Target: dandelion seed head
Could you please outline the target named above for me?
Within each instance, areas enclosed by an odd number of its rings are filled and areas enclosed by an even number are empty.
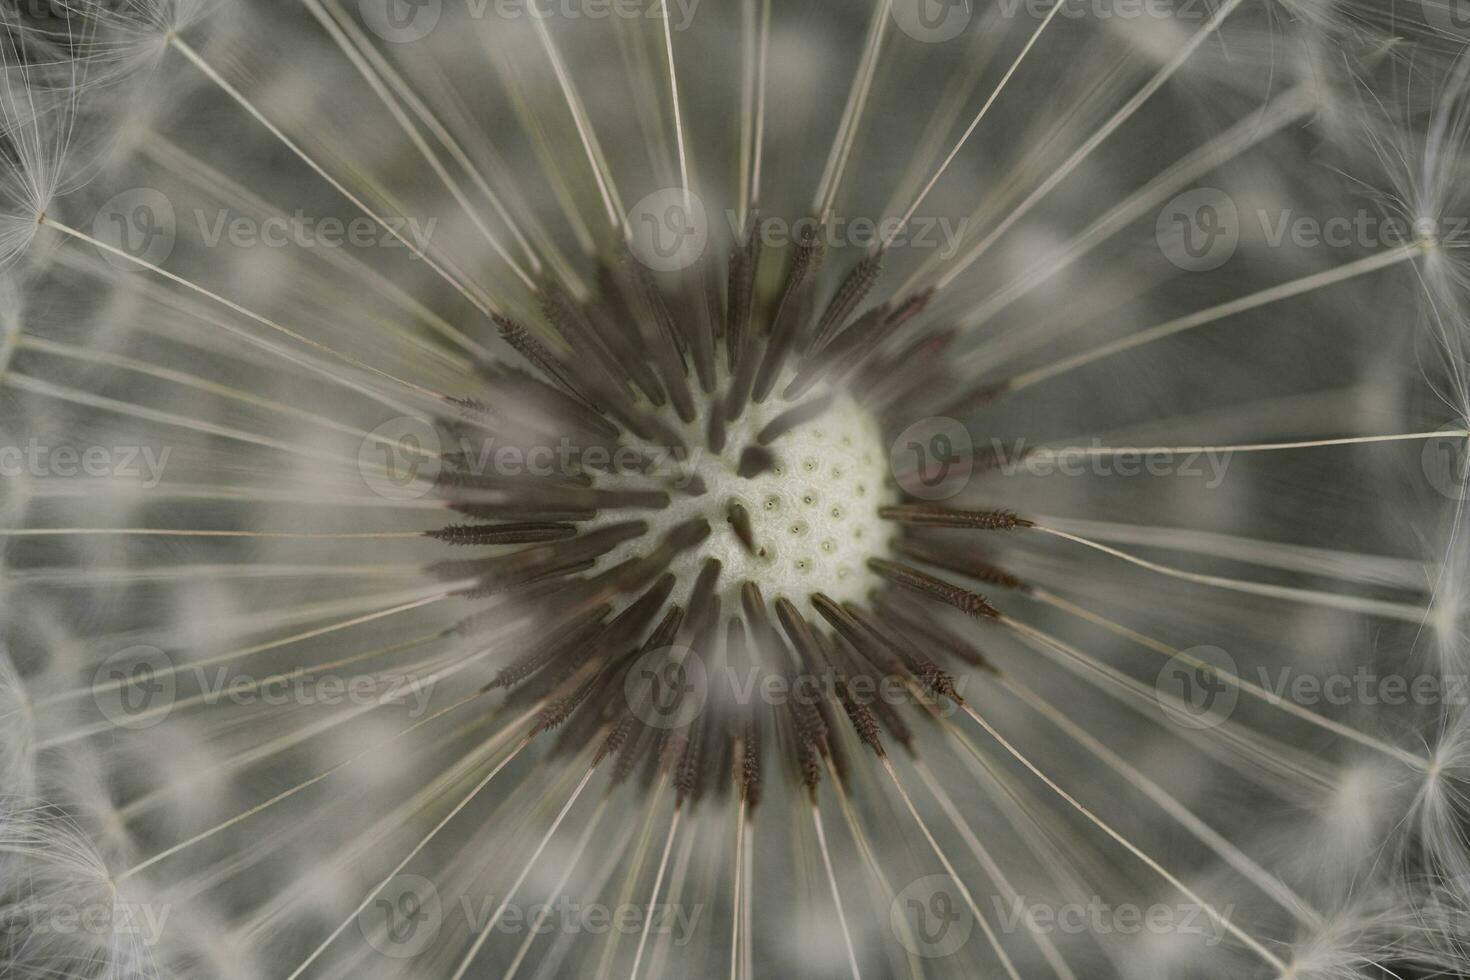
[[[25,856],[46,862],[50,893],[175,907],[156,945],[71,935],[0,955],[16,975],[189,977],[754,976],[1344,976],[1464,971],[1449,912],[1465,903],[1464,713],[1434,699],[1385,704],[1380,680],[1443,676],[1462,661],[1460,505],[1429,431],[1466,409],[1460,255],[1441,222],[1461,209],[1463,65],[1421,26],[1400,32],[1368,4],[1236,0],[1124,14],[1110,5],[959,5],[960,33],[940,39],[897,0],[846,10],[750,2],[598,18],[435,3],[73,3],[10,52],[0,124],[13,277],[0,297],[0,453],[36,441],[1,503],[8,661],[0,662],[0,794],[23,790],[69,818]],[[633,924],[592,933],[563,906],[600,908]],[[1341,244],[1311,233],[1332,218],[1361,217]],[[1360,231],[1387,216],[1409,229],[1400,243]],[[689,918],[667,933],[642,924],[661,906]],[[962,924],[968,939],[936,950],[936,926]],[[542,901],[556,918],[539,934],[524,919]]]

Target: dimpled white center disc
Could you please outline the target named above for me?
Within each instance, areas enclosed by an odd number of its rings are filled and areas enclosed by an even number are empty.
[[[709,402],[695,386],[698,418],[685,426],[669,408],[660,416],[682,434],[690,448],[690,460],[676,465],[675,481],[691,471],[701,477],[709,489],[695,498],[673,489],[670,506],[660,511],[622,511],[599,515],[592,527],[639,518],[650,524],[649,534],[618,546],[596,563],[596,572],[650,551],[674,527],[695,517],[706,517],[712,530],[705,542],[675,558],[670,569],[678,578],[671,600],[682,604],[707,558],[714,557],[723,564],[717,591],[726,610],[739,608],[739,589],[746,580],[756,581],[768,602],[783,595],[809,612],[808,595],[819,591],[840,602],[861,599],[878,581],[867,565],[868,558],[888,556],[892,526],[878,517],[879,507],[895,502],[888,469],[888,453],[876,420],[845,392],[840,392],[824,414],[776,438],[766,449],[775,454],[775,467],[748,479],[737,474],[740,456],[767,423],[798,403],[780,399],[784,378],[763,405],[749,405],[742,417],[728,425],[725,449],[718,455],[705,448]],[[730,501],[739,502],[749,515],[756,551],[750,554],[737,536],[728,517]],[[609,489],[646,488],[654,484],[645,476],[616,474],[598,478],[597,487]],[[631,444],[652,452],[665,452],[632,439]]]

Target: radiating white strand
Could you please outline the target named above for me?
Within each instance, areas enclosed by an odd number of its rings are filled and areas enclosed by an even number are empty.
[[[880,0],[871,20],[863,54],[856,72],[836,137],[830,151],[814,204],[814,213],[819,221],[825,221],[829,215],[842,181],[870,94],[883,41],[888,31],[894,0]]]
[[[505,911],[565,818],[589,783],[596,771],[595,766],[590,766],[569,798],[552,822],[518,875],[507,890],[503,899],[462,959],[450,980],[461,980]]]
[[[1258,308],[1372,273],[1427,254],[1426,246],[1418,242],[1408,244],[1316,273],[1165,322],[1092,349],[1013,376],[1006,383],[1008,391],[1016,391],[1115,354]]]
[[[1411,441],[1420,441],[1441,438],[1470,438],[1470,429],[1449,429],[1421,432],[1284,442],[1180,446],[1073,446],[1039,447],[1026,453],[1026,459],[1051,459],[1072,456],[1092,457],[1130,455],[1195,455],[1266,451],[1277,451]]]
[[[1021,50],[954,146],[918,194],[903,216],[883,240],[881,247],[886,250],[896,236],[909,222],[977,128],[1055,16],[1069,0],[1053,0],[1053,5]]]
[[[877,884],[878,908],[886,910],[897,894],[882,870],[868,836],[863,830],[841,775],[830,757],[824,757],[824,761],[832,778],[831,785],[849,830],[852,835],[872,879]],[[893,924],[901,931],[901,943],[911,978],[918,980],[924,973],[918,957],[913,950],[917,948],[912,931],[905,916],[899,916]]]
[[[729,950],[730,980],[739,980],[742,893],[745,886],[744,863],[745,826],[748,808],[748,801],[742,792],[739,806],[736,812],[735,827],[736,842],[733,861],[733,888],[731,926],[731,938]]]
[[[1289,969],[1284,962],[1232,922],[1229,917],[1207,902],[1154,859],[1070,795],[1033,763],[983,717],[967,704],[960,704],[962,709],[1011,755],[1067,804],[1202,909],[1223,928],[1278,972],[1284,974]]]
[[[837,917],[843,937],[849,967],[853,980],[862,980],[842,898],[833,867],[819,808],[814,798],[811,804],[810,811],[822,861]]]
[[[371,366],[350,355],[342,353],[246,308],[193,282],[116,247],[101,241],[43,215],[39,223],[117,256],[199,294],[234,312],[343,363],[400,386],[439,403],[445,403],[445,395]],[[303,359],[296,362],[335,380],[339,380],[335,375]],[[252,342],[259,342],[246,332],[237,329],[230,332]],[[285,355],[276,347],[268,346],[264,348]]]
[[[1380,600],[1198,573],[1177,569],[1144,559],[1089,539],[1038,523],[1033,530],[1081,545],[1153,572],[1188,582],[1271,598],[1414,623],[1422,623],[1430,610],[1419,604]]]
[[[223,173],[205,163],[160,132],[149,131],[140,139],[139,152],[156,165],[181,178],[202,192],[229,202],[236,210],[288,221],[290,216]],[[309,255],[346,274],[363,287],[381,295],[416,324],[420,322],[480,360],[493,360],[492,352],[457,328],[411,293],[369,267],[348,249],[310,249]],[[410,338],[420,350],[446,362],[457,370],[468,372],[473,366],[461,357],[453,356],[440,345],[423,343],[405,328],[388,319],[399,335]]]
[[[454,591],[437,590],[426,596],[420,595],[422,588],[407,593],[418,597],[405,602],[287,636],[222,654],[173,665],[155,671],[155,676],[167,676],[183,670],[209,666],[264,652],[366,623],[373,622],[430,605],[451,597]],[[50,696],[37,702],[38,705],[46,705],[117,690],[133,682],[130,678],[119,678],[112,681],[99,680],[93,685]]]
[[[616,903],[617,907],[624,907],[631,903],[637,883],[652,844],[655,818],[660,811],[663,798],[670,784],[668,779],[659,779],[653,796],[647,802],[638,841]],[[620,936],[615,930],[609,932],[607,940],[603,945],[595,980],[606,980],[610,975]]]
[[[499,312],[494,303],[478,288],[450,272],[440,261],[427,253],[371,208],[303,150],[185,42],[175,34],[170,34],[168,43],[182,55],[304,163],[352,204],[401,243],[477,309],[487,317]]]
[[[114,877],[119,881],[132,876],[249,818],[319,783],[363,758],[381,752],[386,743],[407,734],[440,716],[436,713],[397,733],[380,744],[374,744],[338,763],[254,806],[204,831],[174,845],[132,866]],[[492,739],[490,743],[495,744],[516,726],[509,726],[506,731]],[[474,698],[464,699],[460,704],[467,703]]]
[[[952,268],[937,279],[935,289],[944,289],[989,250],[991,246],[1068,176],[1109,137],[1141,108],[1188,60],[1196,51],[1240,5],[1241,0],[1225,0],[1214,12],[1207,23],[1201,27],[1165,65],[1068,159],[1048,175],[1046,179],[988,235],[972,249]]]
[[[752,207],[758,206],[760,199],[761,179],[765,130],[765,123],[771,11],[772,0],[762,0],[757,78],[756,83],[756,105],[750,179],[750,199]]]
[[[1052,520],[1053,525],[1098,541],[1180,551],[1302,574],[1335,579],[1360,585],[1380,586],[1419,593],[1428,589],[1430,576],[1427,563],[1419,560],[1285,543],[1180,527],[1130,524],[1079,519]]]
[[[354,20],[343,10],[338,0],[326,0],[343,29],[356,39],[358,48],[423,124],[446,149],[490,204],[499,219],[507,226],[531,268],[532,274],[540,274],[542,267],[541,261],[505,205],[501,196],[495,192],[471,156],[424,101],[381,54]],[[511,181],[514,195],[522,193]]]
[[[1181,826],[1229,865],[1307,927],[1314,929],[1322,926],[1322,915],[1283,880],[1262,867],[1141,771],[1019,681],[1003,676],[998,683],[1012,691],[1153,802]]]
[[[983,915],[970,891],[930,831],[900,780],[891,762],[886,756],[880,755],[878,760],[889,776],[909,812],[932,850],[939,859],[947,874],[960,891],[964,900],[986,937],[1010,980],[1021,980],[1012,961],[1002,946],[987,918]]]
[[[538,911],[536,919],[527,930],[527,934],[503,975],[501,980],[513,980],[536,938],[540,935],[542,925],[551,912],[551,899],[563,894],[570,879],[585,853],[594,833],[597,829],[610,801],[610,797],[604,796],[598,803],[586,826],[579,837],[570,855],[564,861],[561,875],[549,891],[547,900]],[[621,841],[614,844],[610,853],[616,853],[624,847],[632,832],[632,825],[624,827]]]
[[[427,783],[399,799],[392,808],[333,852],[331,863],[338,871],[351,869],[377,852],[429,802],[440,797],[478,769],[482,760],[483,744],[467,750],[456,744],[492,722],[492,715],[483,714],[438,735],[413,749],[424,758],[435,758],[446,749],[454,753],[452,762],[442,770],[427,774],[433,776]],[[271,901],[257,906],[250,918],[232,932],[246,947],[265,941],[263,937],[272,934],[276,921],[291,914],[292,907],[297,901],[318,897],[316,875],[305,874],[273,896]],[[335,818],[332,809],[324,809],[288,831],[271,836],[311,841]],[[253,850],[244,852],[241,861],[232,863],[230,878],[263,863],[255,858]],[[216,887],[220,882],[211,882],[209,888]]]
[[[691,213],[692,207],[689,165],[673,43],[673,28],[669,13],[667,0],[660,0],[665,54],[669,79],[670,97],[675,127],[675,139],[685,213]]]
[[[335,370],[342,359],[328,349],[328,359],[318,361],[313,355],[262,335],[254,335],[218,313],[218,308],[232,309],[222,297],[129,255],[128,261],[155,273],[158,278],[118,276],[115,269],[89,250],[60,250],[56,255],[57,265],[105,280],[109,286],[127,294],[139,296],[182,318],[176,325],[154,314],[134,321],[130,326],[140,334],[149,335],[236,360],[263,370],[283,370],[303,379],[318,377],[406,417],[420,417],[422,413],[352,373]],[[207,325],[247,345],[243,350],[226,342],[226,337],[194,329],[196,323]],[[168,290],[159,279],[185,286],[187,294]],[[241,314],[260,323],[259,317],[247,309]],[[102,249],[112,255],[116,250]]]
[[[485,787],[529,745],[534,737],[534,733],[525,735],[517,745],[497,764],[406,854],[386,877],[368,893],[356,907],[307,957],[286,979],[296,980],[357,917],[388,884],[462,811],[476,798]],[[539,704],[505,729],[505,734],[514,731],[540,710]]]
[[[357,459],[325,451],[313,446],[291,444],[253,433],[86,392],[11,371],[0,378],[0,384],[36,395],[141,420],[227,439],[308,459],[328,460],[344,467],[356,467]]]
[[[990,321],[995,315],[1092,252],[1135,221],[1153,212],[1177,191],[1274,136],[1291,123],[1307,117],[1319,104],[1314,83],[1302,83],[1191,152],[1106,212],[1046,258],[1037,269],[1027,272],[981,302],[961,318],[961,327],[970,331]],[[983,359],[983,346],[965,357],[968,364]]]
[[[327,11],[321,0],[301,0],[307,7],[378,97],[416,149],[453,197],[463,212],[494,251],[528,289],[535,290],[535,282],[494,233],[489,229],[460,186],[393,96],[388,86],[361,49],[364,39],[360,30],[351,24],[354,38],[347,34],[351,21],[343,17],[339,6],[333,4],[336,15],[343,18],[341,24]]]
[[[676,804],[672,816],[668,832],[654,878],[652,891],[632,966],[629,974],[630,980],[636,980],[646,946],[650,928],[658,905],[658,900],[673,844],[677,834],[684,808]]]
[[[1431,765],[1430,761],[1279,696],[1229,671],[1221,670],[1198,659],[1187,651],[1174,648],[1123,626],[1053,594],[1037,590],[1038,599],[1128,639],[1166,658],[1176,658],[1181,662],[1200,669],[1208,669],[1210,673],[1238,690],[1304,721],[1394,758],[1418,771],[1426,771]],[[1008,618],[1008,625],[1045,646],[1071,656],[1091,661],[1078,651],[1048,635]],[[1096,663],[1095,669],[1113,670]]]
[[[1300,805],[1313,806],[1340,781],[1340,769],[1336,763],[1305,752],[1278,738],[1252,729],[1228,716],[1205,734],[1174,725],[1167,729],[1171,736],[1193,742],[1198,749],[1251,779],[1254,771],[1240,764],[1242,760],[1277,777],[1273,783],[1261,785],[1269,792]],[[1047,633],[1006,617],[1004,622],[1047,659],[1058,664],[1155,725],[1169,726],[1169,712],[1185,717],[1190,709],[1182,696],[1155,684],[1146,684]]]
[[[169,369],[143,361],[102,350],[59,343],[22,333],[18,341],[19,347],[69,359],[102,364],[202,391],[344,434],[358,440],[374,442],[418,455],[439,456],[425,447],[405,445],[359,428],[339,422],[319,413],[314,413],[182,371]],[[426,415],[414,415],[416,419],[427,423],[432,420]],[[356,465],[356,459],[348,461]]]
[[[989,851],[975,834],[958,807],[938,779],[921,759],[914,759],[914,769],[987,874],[1000,890],[1008,903],[1020,908],[1023,897],[1010,881]],[[1058,977],[1064,980],[1076,980],[1076,976],[1046,932],[1035,927],[1034,918],[1027,914],[1031,934],[1044,958]]]
[[[606,211],[610,227],[620,232],[624,227],[624,213],[610,174],[604,173],[605,161],[590,120],[558,50],[541,16],[531,18],[569,109],[585,152]]]

